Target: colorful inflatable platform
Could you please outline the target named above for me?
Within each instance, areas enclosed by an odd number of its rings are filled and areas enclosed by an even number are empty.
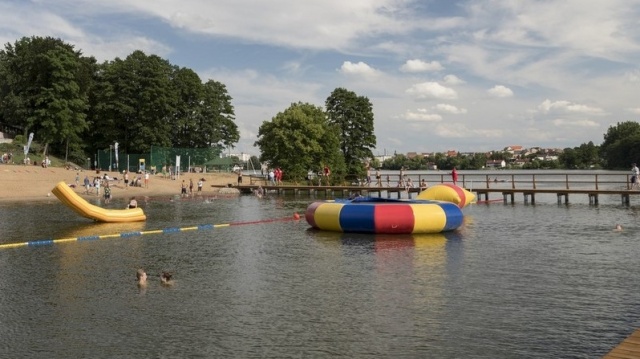
[[[388,234],[436,233],[455,230],[463,223],[463,216],[462,211],[455,203],[426,200],[400,200],[368,197],[350,200],[322,201],[313,202],[308,207],[305,213],[305,218],[311,226],[318,229],[331,231]]]
[[[146,216],[141,208],[125,209],[120,210],[116,209],[106,209],[90,204],[80,196],[64,182],[60,182],[52,189],[52,193],[63,203],[82,216],[100,222],[127,222],[146,221]]]
[[[419,193],[417,197],[419,199],[443,201],[455,203],[457,205],[461,208],[463,208],[471,203],[475,202],[476,198],[475,194],[461,187],[451,184],[436,184]]]

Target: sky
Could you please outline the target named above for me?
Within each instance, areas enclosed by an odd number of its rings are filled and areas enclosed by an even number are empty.
[[[259,149],[254,146],[260,125],[287,109],[292,103],[303,102],[322,107],[333,90],[343,88],[368,98],[373,106],[376,143],[374,155],[414,152],[425,153],[450,151],[479,152],[498,150],[511,146],[556,148],[577,147],[584,143],[601,144],[608,129],[618,123],[638,120],[640,109],[640,0],[311,0],[214,0],[146,0],[0,0],[0,40],[3,45],[30,36],[57,37],[101,62],[126,57],[136,50],[162,57],[174,65],[195,70],[204,82],[211,79],[225,84],[232,101],[241,138],[232,152],[259,155]]]

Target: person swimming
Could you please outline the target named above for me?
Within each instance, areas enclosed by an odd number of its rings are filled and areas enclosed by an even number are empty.
[[[130,201],[128,205],[129,210],[130,209],[137,208],[137,199],[136,201],[135,197],[131,197]]]
[[[621,225],[620,224],[616,224],[615,229],[614,227],[614,231],[619,232],[623,231],[623,229]]]
[[[145,271],[141,268],[137,270],[136,275],[136,280],[138,285],[141,286],[146,286],[147,282],[147,275]]]
[[[164,271],[163,271],[160,277],[162,286],[163,285],[171,285],[173,284],[172,279],[172,274],[168,272]]]

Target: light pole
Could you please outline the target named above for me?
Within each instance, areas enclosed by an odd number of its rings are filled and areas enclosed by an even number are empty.
[[[110,155],[109,168],[109,172],[111,172],[112,168],[112,153],[113,145],[108,146],[110,147]]]

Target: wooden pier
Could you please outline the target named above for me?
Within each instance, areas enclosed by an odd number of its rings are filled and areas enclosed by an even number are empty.
[[[630,197],[633,195],[640,195],[640,190],[602,190],[580,189],[479,189],[472,191],[476,193],[478,202],[489,201],[489,193],[498,193],[502,195],[504,204],[515,203],[515,194],[522,193],[525,203],[535,204],[535,198],[536,194],[555,194],[559,204],[563,203],[568,204],[570,195],[587,195],[589,200],[589,204],[599,205],[599,195],[620,195],[622,205],[630,205]]]
[[[411,188],[407,189],[398,187],[336,186],[283,185],[273,186],[269,185],[247,184],[249,185],[212,185],[212,187],[222,188],[227,187],[236,188],[242,193],[251,194],[260,187],[268,193],[275,193],[280,196],[288,194],[296,196],[302,195],[345,198],[355,194],[399,199],[405,197],[411,199],[421,191],[419,188]],[[622,205],[630,205],[630,196],[640,195],[640,190],[632,190],[622,189],[618,190],[590,189],[539,188],[535,189],[529,188],[516,189],[508,188],[481,188],[479,189],[467,189],[476,194],[478,203],[489,202],[494,202],[489,195],[500,195],[504,204],[515,203],[516,194],[522,194],[524,203],[535,204],[537,194],[556,194],[558,204],[568,204],[570,195],[587,195],[590,204],[599,205],[599,196],[608,195],[620,195]]]
[[[606,355],[602,359],[627,359],[640,358],[640,328],[634,332]]]
[[[457,184],[476,194],[478,203],[501,201],[506,204],[515,203],[517,195],[522,195],[524,203],[535,204],[537,195],[556,195],[558,204],[569,203],[570,196],[587,196],[589,204],[598,205],[601,196],[620,196],[620,200],[623,205],[630,205],[632,196],[640,195],[640,188],[632,188],[630,181],[631,175],[627,172],[618,172],[604,173],[596,171],[569,171],[561,173],[543,173],[539,171],[515,171],[508,173],[497,171],[490,173],[475,173],[471,171],[459,175],[460,180]],[[268,193],[295,195],[322,196],[326,198],[345,198],[355,194],[391,198],[414,198],[420,192],[420,188],[414,187],[407,189],[402,187],[399,174],[383,175],[384,179],[368,184],[360,180],[355,182],[333,177],[332,185],[320,185],[307,180],[302,183],[286,182],[282,185],[276,185],[262,176],[247,176],[247,183],[222,185],[213,185],[213,187],[234,187],[245,193],[251,193],[260,187]],[[424,173],[406,175],[415,186],[425,179],[427,184],[451,183],[449,174],[428,171]],[[490,199],[491,195],[499,199]]]
[[[382,197],[384,192],[387,198],[395,197],[399,199],[405,194],[409,199],[420,192],[420,188],[410,188],[407,192],[407,189],[398,187],[376,187],[354,186],[321,186],[299,185],[262,185],[254,184],[242,185],[211,185],[215,188],[220,188],[229,187],[238,189],[242,193],[252,193],[260,187],[268,193],[275,193],[279,195],[292,194],[296,196],[301,195],[306,195],[313,196],[322,195],[325,197],[348,197],[353,194],[360,194],[364,196],[370,196],[375,193],[378,197]]]

